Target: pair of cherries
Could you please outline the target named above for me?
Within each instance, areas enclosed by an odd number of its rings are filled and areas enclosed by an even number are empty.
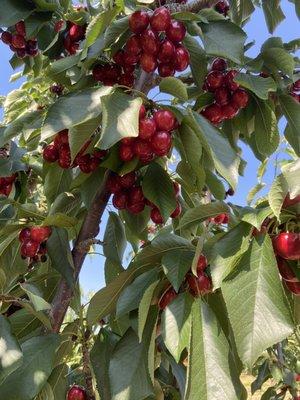
[[[86,30],[87,25],[79,25],[70,21],[66,21],[66,28],[64,32],[64,40],[63,42],[65,50],[71,55],[77,54],[76,53],[79,48],[80,42],[80,41],[84,40],[85,36]],[[61,20],[58,20],[55,24],[54,29],[57,33],[63,30],[65,25],[65,21]]]
[[[7,197],[9,196],[12,190],[12,188],[17,176],[15,173],[14,175],[7,177],[0,177],[0,195],[3,195]]]
[[[50,236],[52,232],[51,227],[47,226],[35,226],[22,229],[19,234],[19,240],[21,243],[20,253],[23,258],[28,258],[35,262],[42,261],[46,261],[46,254],[47,252],[46,243]]]

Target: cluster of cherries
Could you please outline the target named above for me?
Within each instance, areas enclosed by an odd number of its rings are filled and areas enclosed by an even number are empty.
[[[6,177],[0,177],[0,195],[3,195],[7,197],[10,195],[12,188],[17,176],[17,174],[13,174],[12,176]]]
[[[291,87],[290,94],[296,101],[300,103],[300,79],[298,80],[294,83],[293,84]]]
[[[93,70],[93,75],[95,80],[101,82],[105,85],[113,85],[118,83],[132,88],[135,79],[134,74],[135,68],[139,66],[146,72],[150,73],[158,69],[158,74],[162,77],[172,76],[177,72],[183,71],[188,67],[190,59],[189,52],[181,43],[186,34],[186,29],[183,23],[172,19],[170,12],[166,7],[159,7],[151,14],[143,10],[134,12],[129,19],[129,27],[133,35],[129,37],[123,49],[119,50],[113,57],[114,63],[109,63],[96,65]]]
[[[83,173],[90,173],[96,170],[104,157],[106,156],[107,152],[103,150],[94,150],[92,154],[84,154],[91,142],[87,141],[83,147],[77,155],[73,163],[71,161],[71,153],[69,144],[68,131],[67,129],[59,132],[55,137],[53,142],[45,147],[43,151],[43,156],[44,160],[50,163],[53,163],[57,161],[59,166],[64,169],[74,168],[78,166]]]
[[[239,110],[246,107],[249,100],[249,96],[247,92],[239,87],[239,84],[234,81],[234,79],[239,72],[236,70],[227,70],[227,63],[224,59],[218,58],[212,62],[211,70],[206,77],[203,89],[214,94],[214,102],[201,111],[201,114],[213,124],[218,124],[226,120],[234,118],[238,114]]]
[[[140,214],[145,208],[147,206],[151,207],[151,212],[150,216],[152,221],[156,224],[163,224],[164,222],[163,218],[158,208],[145,197],[141,186],[138,182],[137,172],[133,171],[122,176],[114,174],[109,177],[107,184],[107,190],[113,194],[112,202],[115,208],[119,210],[126,210],[132,214]],[[181,205],[177,199],[177,204],[175,209],[171,215],[171,218],[177,218],[181,212]],[[179,198],[180,188],[177,182],[173,182],[176,199]]]
[[[83,387],[77,385],[73,385],[69,390],[67,394],[67,400],[86,400],[88,399],[86,391]]]
[[[48,226],[34,226],[29,228],[24,228],[20,231],[19,236],[19,241],[21,242],[21,246],[20,251],[22,258],[29,258],[31,262],[45,262],[47,259],[46,253],[47,253],[46,243],[52,232],[51,228]]]
[[[182,286],[185,291],[186,288],[190,292],[193,297],[198,297],[212,292],[212,283],[211,279],[207,273],[208,262],[205,256],[201,254],[198,260],[197,265],[197,277],[192,272],[188,272],[185,278],[185,280]],[[167,305],[171,303],[178,295],[178,294],[173,287],[169,287],[163,294],[160,299],[158,305],[161,310],[165,309]]]
[[[172,141],[172,131],[178,127],[178,123],[174,114],[168,110],[155,110],[152,115],[147,114],[146,108],[142,104],[139,115],[139,134],[137,138],[126,138],[122,139],[119,148],[119,158],[124,162],[128,162],[135,158],[135,157],[139,159],[141,163],[146,164],[152,161],[156,157],[162,157],[167,155],[171,149]]]
[[[36,39],[26,39],[26,29],[24,21],[20,21],[16,23],[12,32],[8,31],[3,31],[1,35],[1,39],[3,43],[9,45],[10,49],[15,53],[18,58],[23,58],[27,56],[31,57],[35,57],[38,53],[38,45]]]
[[[71,55],[77,54],[76,53],[79,48],[80,42],[80,41],[84,40],[86,31],[86,25],[79,25],[74,23],[70,21],[66,21],[66,27],[64,34],[64,47],[67,52]],[[54,28],[56,32],[58,32],[62,31],[65,24],[64,20],[61,20],[57,21]]]
[[[230,7],[228,1],[224,0],[226,1],[220,1],[216,4],[215,9],[215,10],[221,14],[222,14],[226,17],[227,16],[230,9]]]

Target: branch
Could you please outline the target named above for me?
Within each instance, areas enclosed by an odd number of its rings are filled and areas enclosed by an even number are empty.
[[[220,0],[194,0],[189,3],[185,4],[180,4],[174,3],[166,5],[172,12],[191,12],[196,13],[202,10],[203,9],[212,7],[216,5]]]

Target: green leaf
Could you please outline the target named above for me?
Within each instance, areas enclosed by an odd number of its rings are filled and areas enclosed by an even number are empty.
[[[196,39],[191,36],[187,34],[183,42],[185,46],[188,50],[190,55],[190,65],[194,81],[198,87],[202,89],[203,84],[207,73],[207,61],[205,52]]]
[[[75,227],[78,223],[78,219],[74,217],[72,217],[62,213],[56,213],[54,214],[48,215],[43,222],[44,227],[45,226],[54,226],[62,228],[70,228]]]
[[[9,157],[0,159],[0,176],[5,177],[13,175],[15,172],[22,171],[26,170],[27,167],[21,161],[22,158],[26,152],[26,150],[21,148],[17,146],[15,142],[11,141],[10,146]]]
[[[0,384],[8,376],[14,371],[19,368],[22,363],[23,354],[19,344],[16,338],[12,332],[10,324],[4,316],[0,315],[0,338],[1,336],[0,345]]]
[[[239,379],[239,374],[232,353],[225,335],[216,317],[207,304],[198,299],[194,303],[192,308],[189,350],[188,349],[189,357],[185,400],[211,400],[215,399],[230,400],[245,400],[247,395]]]
[[[276,150],[278,146],[280,141],[280,137],[278,129],[277,120],[276,116],[273,110],[269,107],[267,103],[255,98],[256,105],[255,110],[255,128],[254,135],[256,144],[258,149],[260,153],[266,156],[273,154]]]
[[[8,400],[32,400],[40,391],[45,384],[52,370],[55,352],[59,344],[59,336],[51,333],[50,335],[34,337],[24,342],[21,346],[23,353],[23,363],[18,369],[9,375],[0,387],[0,397]]]
[[[226,196],[226,194],[224,186],[221,180],[213,173],[209,170],[206,169],[205,172],[206,177],[205,182],[213,196],[218,200],[223,200]]]
[[[126,248],[127,242],[126,240],[124,224],[116,213],[110,212],[105,232],[103,242],[104,240],[103,248],[104,256],[120,264],[122,263],[123,256]]]
[[[51,386],[47,381],[46,383],[39,394],[38,395],[35,400],[57,400],[54,398],[54,394]]]
[[[112,22],[108,27],[105,32],[104,37],[104,47],[106,48],[110,46],[113,43],[127,30],[128,30],[129,26],[128,24],[129,16],[128,16],[121,18]]]
[[[282,340],[292,333],[293,329],[293,324],[291,314],[278,273],[277,263],[274,255],[271,241],[268,235],[253,239],[248,251],[243,256],[238,264],[235,272],[228,276],[222,285],[222,290],[228,313],[234,334],[239,355],[242,361],[249,367],[253,364],[263,351]]]
[[[113,88],[106,86],[105,87],[95,88],[90,88],[77,92],[68,94],[68,95],[59,97],[53,105],[48,109],[41,133],[41,137],[43,140],[52,136],[63,129],[68,129],[72,127],[83,123],[95,118],[101,114],[101,98],[109,94]]]
[[[91,21],[87,28],[86,35],[86,39],[85,46],[86,48],[91,46],[103,33],[106,28],[110,25],[115,18],[119,12],[119,9],[120,8],[116,7],[98,14]]]
[[[164,272],[170,282],[176,291],[178,293],[180,286],[184,279],[186,274],[191,267],[194,256],[194,252],[188,252],[181,250],[172,250],[162,257],[162,264]]]
[[[25,2],[21,2],[17,0],[2,0],[1,3],[2,9],[0,17],[0,26],[3,27],[9,27],[15,24],[21,20],[25,19],[34,11],[30,5]]]
[[[188,95],[186,85],[180,80],[174,77],[167,77],[162,79],[159,85],[160,91],[166,93],[173,95],[174,97],[179,99],[180,100],[184,101],[188,100]]]
[[[203,40],[206,52],[210,55],[224,57],[238,64],[242,64],[244,57],[244,45],[247,37],[244,31],[236,25],[228,21],[215,21],[208,24],[200,24],[203,32]]]
[[[69,243],[67,231],[65,229],[53,227],[51,236],[47,241],[47,247],[48,253],[52,263],[52,267],[60,273],[66,280],[69,286],[73,288],[74,282],[74,266]]]
[[[300,104],[294,100],[291,96],[287,95],[279,95],[279,101],[283,112],[288,122],[288,127],[285,131],[285,136],[288,141],[295,151],[298,156],[300,156],[300,137],[299,133],[300,119]]]
[[[158,207],[165,222],[169,218],[170,214],[175,210],[176,206],[176,200],[174,190],[173,183],[169,175],[166,170],[161,167],[158,163],[151,163],[148,167],[142,183],[143,192],[146,198],[153,203]],[[159,185],[157,184],[159,181]]]
[[[255,94],[261,99],[266,100],[268,99],[268,93],[271,92],[276,92],[277,88],[277,86],[274,80],[270,77],[265,78],[258,76],[248,74],[244,73],[239,73],[235,78],[234,80],[242,86],[250,90]]]
[[[262,6],[269,32],[273,33],[278,25],[285,19],[285,16],[280,6],[280,0],[262,0]]]
[[[68,368],[66,364],[60,364],[53,370],[48,380],[54,394],[54,399],[57,400],[65,400],[65,396],[67,392],[68,388],[67,375],[68,377]]]
[[[255,10],[252,0],[231,0],[230,3],[230,9],[232,17],[231,20],[236,23],[236,24],[241,25],[241,23],[248,19],[248,18]]]
[[[125,289],[120,296],[117,303],[116,311],[116,315],[118,318],[131,311],[137,309],[139,305],[145,291],[152,283],[156,281],[157,277],[157,270],[155,269],[147,272],[139,276],[128,286]]]
[[[281,71],[291,77],[293,76],[293,72],[295,67],[295,62],[292,55],[291,55],[285,50],[281,48],[276,47],[273,48],[268,48],[264,50],[261,54],[266,66],[272,70],[277,70]]]
[[[192,302],[191,296],[187,293],[182,293],[166,307],[162,314],[161,319],[161,324],[162,336],[166,346],[169,351],[174,358],[176,362],[179,362],[181,355],[182,351],[189,346],[190,317]]]
[[[119,90],[115,90],[112,94],[103,97],[102,100],[103,117],[102,122],[102,129],[101,136],[96,146],[103,149],[108,149],[123,138],[128,137],[138,137],[138,124],[139,112],[142,102],[142,98],[135,98],[135,99]],[[111,110],[115,110],[112,114]]]
[[[53,203],[60,194],[69,190],[72,179],[72,173],[70,169],[63,169],[59,167],[56,163],[47,165],[47,171],[44,180],[44,189],[45,195],[49,203]]]
[[[34,285],[27,283],[22,283],[24,284],[20,284],[20,285],[23,290],[28,296],[33,306],[36,311],[50,310],[51,306],[48,302],[43,299],[42,295],[38,289]]]
[[[242,210],[242,220],[252,225],[258,229],[260,229],[262,224],[264,220],[272,214],[272,211],[270,207],[264,207],[255,209],[250,207],[244,207]]]
[[[147,319],[153,296],[154,292],[158,285],[159,281],[156,281],[151,284],[148,287],[145,291],[142,298],[140,302],[138,313],[138,333],[139,339],[141,342],[143,335],[143,334]]]

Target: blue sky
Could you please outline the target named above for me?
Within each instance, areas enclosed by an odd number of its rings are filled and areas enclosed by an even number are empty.
[[[92,290],[96,291],[104,284],[103,271],[104,258],[99,255],[88,256],[85,262],[80,278],[82,287],[85,293]],[[244,204],[249,191],[256,183],[256,172],[260,163],[254,157],[249,149],[242,145],[243,153],[243,157],[247,162],[247,166],[245,172],[245,176],[241,178],[235,195],[230,199],[233,203]],[[263,14],[258,8],[252,16],[251,20],[244,28],[248,36],[248,42],[255,40],[255,45],[247,54],[251,56],[256,56],[262,44],[270,35],[267,30]],[[281,23],[273,35],[282,37],[284,42],[288,42],[296,37],[296,27],[300,25],[295,13],[294,5],[285,0],[281,2],[284,13],[287,19]],[[8,61],[11,57],[11,52],[8,47],[4,45],[0,42],[1,65],[0,80],[0,95],[5,95],[10,91],[18,87],[20,82],[9,83],[10,76],[13,72]],[[271,184],[274,177],[274,159],[272,159],[264,180],[268,185],[267,188]],[[106,222],[107,218],[107,212],[101,226],[100,237],[103,233],[103,227]],[[102,252],[102,249],[98,247],[96,251]],[[281,122],[281,128],[285,125]]]

